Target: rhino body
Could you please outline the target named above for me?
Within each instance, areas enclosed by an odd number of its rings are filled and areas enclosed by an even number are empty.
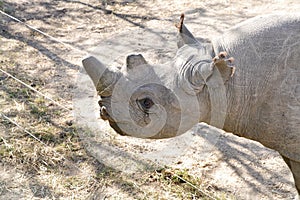
[[[127,65],[121,71],[107,67],[92,56],[83,60],[83,64],[87,72],[93,81],[100,97],[99,105],[102,118],[108,120],[113,128],[120,134],[146,138],[164,138],[173,137],[183,133],[199,122],[205,122],[240,136],[255,140],[279,152],[293,173],[297,190],[300,194],[300,14],[286,14],[284,15],[273,15],[259,16],[239,24],[218,37],[205,44],[196,40],[183,23],[183,15],[177,26],[179,30],[178,39],[178,50],[174,60],[163,65],[155,66],[150,65],[141,55],[131,55],[126,58]]]

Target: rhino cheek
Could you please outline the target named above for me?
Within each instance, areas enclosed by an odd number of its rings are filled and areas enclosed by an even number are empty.
[[[136,102],[131,100],[131,102],[129,106],[129,110],[130,118],[138,125],[142,127],[144,127],[148,125],[151,121],[149,114],[142,111],[141,110],[138,106]]]
[[[162,106],[166,113],[166,115],[154,114],[150,114],[149,119],[155,121],[165,121],[165,123],[161,130],[154,135],[155,136],[149,137],[152,139],[156,139],[169,138],[177,136],[183,133],[181,132],[179,132],[181,123],[181,110],[174,107],[172,106],[174,105],[170,104],[168,105],[164,105]],[[175,102],[172,104],[176,104]]]
[[[178,135],[178,132],[181,121],[181,110],[178,110],[178,108],[174,108],[173,104],[179,104],[174,102],[172,103],[157,103],[149,110],[149,114],[146,114],[139,109],[133,102],[127,110],[125,106],[120,106],[121,104],[117,104],[121,107],[121,109],[117,110],[113,110],[113,113],[115,122],[110,124],[119,134],[123,135],[127,135],[140,138],[153,138],[157,139],[174,137]],[[113,107],[116,108],[115,104]]]
[[[162,130],[156,135],[150,138],[154,139],[158,139],[167,138],[175,137],[182,134],[184,132],[180,132],[181,116],[181,112],[177,113],[168,113],[168,115],[166,123]]]
[[[120,121],[117,123],[122,132],[126,133],[126,134],[134,137],[143,138],[150,138],[162,131],[164,126],[165,126],[167,117],[167,113],[165,109],[160,106],[159,106],[158,110],[157,108],[155,114],[150,114],[149,117],[149,123],[147,123],[139,124],[137,120],[134,118],[128,113],[129,116],[124,121]]]

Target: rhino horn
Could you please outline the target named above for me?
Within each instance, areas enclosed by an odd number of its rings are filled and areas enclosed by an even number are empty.
[[[148,64],[147,63],[144,57],[140,54],[132,54],[128,56],[127,55],[126,61],[126,65],[128,69],[131,69],[137,66],[144,65]]]
[[[177,42],[178,48],[179,48],[186,44],[192,44],[196,45],[201,46],[201,44],[192,34],[183,23],[184,19],[184,14],[181,14],[180,20],[178,24],[177,22],[175,25],[178,29],[179,30],[178,43]]]
[[[95,86],[97,91],[100,96],[110,96],[112,92],[114,86],[116,82],[119,78],[120,76],[120,72],[116,71],[113,70],[107,67],[97,59],[93,56],[89,56],[82,61],[83,66],[89,76],[92,80],[94,85]]]

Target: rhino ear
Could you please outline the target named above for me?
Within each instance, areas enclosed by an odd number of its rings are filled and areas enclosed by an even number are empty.
[[[183,23],[184,19],[184,14],[181,14],[180,21],[174,25],[178,28],[179,31],[177,44],[178,48],[179,48],[186,44],[195,45],[203,46],[201,44],[192,34]]]
[[[219,71],[224,82],[226,82],[234,75],[236,67],[233,65],[234,59],[233,57],[232,57],[225,59],[227,57],[227,53],[225,52],[220,52],[218,55],[213,58],[214,65],[218,68],[218,72]]]
[[[128,69],[132,69],[137,66],[142,65],[146,65],[147,63],[144,57],[140,54],[134,54],[127,56],[126,60],[126,64]]]

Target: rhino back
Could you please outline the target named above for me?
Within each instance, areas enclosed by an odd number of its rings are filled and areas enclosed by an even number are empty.
[[[300,14],[270,15],[257,17],[247,21],[231,29],[213,42],[215,54],[221,51],[226,51],[235,58],[236,72],[233,78],[227,83],[228,113],[224,127],[226,131],[231,131],[236,134],[259,141],[266,146],[277,150],[283,155],[295,160],[300,160]]]

